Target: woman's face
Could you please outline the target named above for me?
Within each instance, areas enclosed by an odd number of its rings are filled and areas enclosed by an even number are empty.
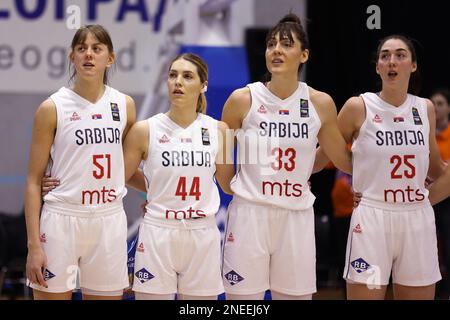
[[[436,118],[437,121],[440,121],[442,119],[446,119],[449,117],[450,111],[450,107],[449,103],[446,99],[442,94],[436,94],[431,97],[432,102],[435,106]]]
[[[107,68],[113,64],[114,60],[114,55],[110,53],[106,44],[100,43],[96,37],[92,33],[88,33],[84,42],[76,45],[70,55],[70,59],[74,66],[76,71],[77,77],[89,78],[103,76]]]
[[[196,66],[192,63],[181,58],[173,62],[170,68],[167,84],[168,86],[169,96],[171,103],[184,104],[195,104],[196,106],[199,97],[205,84],[202,84]]]
[[[415,72],[417,68],[417,63],[412,61],[412,55],[407,45],[402,40],[393,38],[386,41],[382,46],[379,53],[376,66],[376,71],[380,76],[384,84],[409,83],[411,73]]]
[[[265,52],[266,61],[266,65],[269,72],[273,75],[292,73],[297,74],[301,63],[305,63],[308,59],[309,50],[302,50],[300,41],[294,33],[291,33],[292,37],[292,41],[285,35],[280,37],[280,32],[267,42],[266,53]]]

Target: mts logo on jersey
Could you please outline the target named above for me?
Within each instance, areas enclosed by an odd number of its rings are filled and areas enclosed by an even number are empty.
[[[195,218],[202,218],[207,216],[203,210],[196,209],[198,210],[191,208],[193,207],[190,207],[186,210],[176,210],[166,209],[166,219],[170,219],[181,220]]]
[[[228,273],[224,275],[225,278],[232,286],[235,285],[240,282],[244,280],[245,279],[233,270]]]
[[[153,275],[144,268],[142,268],[142,269],[136,272],[135,275],[136,277],[141,283],[142,284],[154,278],[154,275]]]
[[[82,199],[82,203],[83,205],[88,204],[92,205],[93,204],[105,204],[111,202],[112,202],[117,199],[116,193],[116,189],[108,189],[104,186],[99,190],[83,190],[81,193]]]
[[[370,268],[370,264],[369,264],[361,258],[358,259],[351,262],[351,266],[354,268],[357,273],[362,273],[366,271]]]

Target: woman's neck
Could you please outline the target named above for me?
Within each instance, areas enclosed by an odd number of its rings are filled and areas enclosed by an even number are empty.
[[[195,121],[198,115],[195,109],[184,106],[183,107],[172,105],[169,110],[166,114],[169,118],[179,126],[183,128],[186,128]]]
[[[404,88],[399,88],[389,87],[383,86],[383,87],[380,93],[380,98],[381,98],[388,103],[394,106],[398,107],[402,105],[406,100],[407,99],[407,95],[408,85]]]
[[[106,88],[103,82],[98,81],[94,81],[90,82],[80,80],[76,80],[72,89],[76,93],[92,103],[96,103],[103,95]]]
[[[285,99],[289,97],[297,90],[298,86],[298,79],[297,75],[293,76],[272,76],[271,81],[267,83],[267,88],[275,95],[281,99]]]

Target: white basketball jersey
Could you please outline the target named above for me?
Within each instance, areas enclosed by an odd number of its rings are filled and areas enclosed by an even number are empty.
[[[50,97],[56,105],[57,117],[57,127],[51,151],[50,173],[52,177],[60,178],[60,185],[45,196],[44,200],[49,203],[62,202],[77,205],[97,207],[121,200],[127,192],[124,179],[124,164],[122,146],[122,135],[127,123],[126,102],[125,95],[106,85],[104,95],[96,103],[92,103],[80,96],[70,89],[63,87]]]
[[[411,207],[415,204],[422,205],[428,201],[428,191],[424,185],[429,165],[429,124],[427,112],[427,104],[425,99],[408,94],[406,101],[399,107],[393,106],[382,100],[376,93],[366,93],[361,95],[365,104],[366,118],[360,129],[358,138],[352,144],[353,160],[353,186],[355,190],[363,194],[363,200],[372,201],[378,206],[389,209],[404,208],[401,204]]]
[[[231,188],[237,196],[252,202],[271,205],[291,210],[303,210],[312,207],[315,197],[311,192],[308,183],[314,163],[316,151],[317,137],[321,124],[319,117],[312,102],[309,97],[309,89],[306,83],[299,82],[298,89],[289,97],[283,100],[271,93],[262,82],[248,84],[251,94],[251,107],[242,124],[242,129],[238,134],[238,167],[237,172],[231,183]]]
[[[147,197],[146,216],[164,219],[187,219],[213,216],[219,210],[220,198],[214,176],[216,169],[215,161],[218,151],[217,120],[203,114],[199,113],[196,120],[186,128],[180,127],[165,114],[161,113],[148,119],[150,133],[148,157],[144,164],[144,172],[147,184]]]

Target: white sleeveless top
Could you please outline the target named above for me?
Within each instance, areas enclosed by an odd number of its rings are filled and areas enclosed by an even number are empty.
[[[422,206],[428,202],[428,191],[424,185],[429,166],[429,132],[430,132],[426,100],[422,98],[408,94],[406,101],[399,107],[393,106],[384,101],[376,93],[366,93],[361,95],[365,104],[366,118],[360,129],[358,138],[352,144],[353,160],[353,189],[363,194],[363,202],[370,203],[378,207],[393,210],[403,210]]]
[[[238,147],[237,172],[231,183],[231,188],[238,197],[243,198],[251,202],[268,205],[272,205],[291,210],[303,210],[312,207],[315,197],[311,192],[308,183],[314,163],[318,139],[317,135],[321,126],[321,121],[309,96],[309,90],[306,83],[300,82],[296,91],[289,97],[283,100],[272,94],[262,82],[248,84],[251,94],[251,107],[242,124],[242,129],[238,135]]]
[[[220,203],[219,193],[214,177],[216,169],[215,161],[219,149],[217,132],[218,128],[218,121],[206,115],[199,113],[196,120],[186,128],[180,127],[165,114],[161,113],[148,119],[150,135],[147,159],[144,163],[144,173],[147,184],[147,194],[146,219],[155,218],[173,220],[179,220],[212,216],[218,211]]]
[[[51,150],[49,167],[51,176],[60,179],[60,185],[47,194],[44,198],[45,203],[64,203],[89,207],[97,207],[111,204],[115,202],[120,203],[126,192],[124,177],[124,164],[122,146],[122,135],[127,123],[126,98],[124,94],[106,85],[105,91],[102,97],[96,103],[92,103],[80,96],[70,89],[64,87],[49,97],[56,104],[57,120],[57,127],[56,132]]]

